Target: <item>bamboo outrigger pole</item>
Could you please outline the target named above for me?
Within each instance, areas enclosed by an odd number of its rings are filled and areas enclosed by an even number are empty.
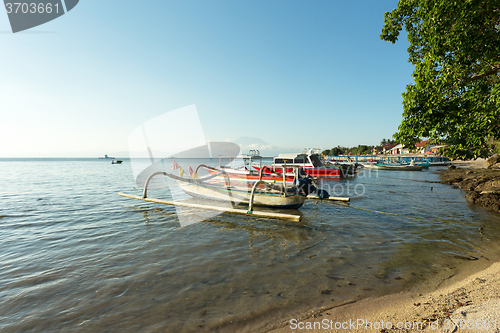
[[[348,197],[330,197],[323,199],[318,198],[318,197],[311,194],[306,197],[309,199],[325,200],[338,201],[349,202],[350,200],[350,198]]]
[[[243,215],[261,217],[265,217],[286,219],[290,219],[299,222],[302,220],[300,215],[285,214],[269,212],[257,211],[249,211],[241,209],[228,208],[215,206],[209,206],[205,205],[182,202],[178,202],[170,201],[159,199],[150,198],[123,193],[120,192],[119,195],[124,197],[157,203],[171,205],[176,206],[180,206],[203,209],[225,212]]]
[[[253,199],[256,187],[261,181],[254,184],[251,194],[249,205],[249,210],[222,207],[218,206],[208,206],[206,205],[182,202],[169,201],[160,199],[147,198],[147,190],[150,180],[155,176],[160,175],[164,175],[174,179],[185,181],[181,178],[164,172],[160,171],[149,175],[144,185],[143,193],[142,197],[140,196],[123,193],[119,192],[118,194],[124,197],[168,205],[179,206],[211,210],[231,213],[250,216],[289,219],[300,222],[302,217],[299,215],[286,214],[269,212],[257,211],[253,211]],[[230,180],[226,172],[222,171],[220,173],[210,177],[213,178],[221,174],[225,174],[227,181],[227,186],[229,186],[229,182]],[[199,166],[196,170],[198,171]]]

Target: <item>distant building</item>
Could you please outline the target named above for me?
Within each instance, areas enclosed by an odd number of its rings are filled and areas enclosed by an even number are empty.
[[[386,144],[382,146],[382,153],[386,154],[387,153],[393,148],[397,145],[395,144]]]
[[[403,145],[401,144],[397,144],[399,145],[396,145],[392,148],[389,150],[389,154],[407,154],[409,153],[409,149]]]
[[[423,140],[415,144],[416,149],[411,151],[409,148],[401,144],[396,144],[398,145],[393,144],[383,145],[382,148],[382,152],[385,154],[411,154],[409,153],[425,154],[438,153],[439,149],[447,147],[445,144],[433,145],[430,144],[430,140]]]
[[[418,153],[425,154],[438,153],[439,148],[444,148],[448,146],[446,145],[441,143],[441,144],[434,145],[430,144],[430,140],[424,140],[416,144],[416,152]]]
[[[425,154],[427,151],[430,151],[429,146],[430,140],[424,140],[417,143],[414,145],[416,146],[415,153]]]
[[[449,146],[445,144],[439,144],[441,145],[436,145],[430,146],[431,152],[434,153],[438,153],[440,148],[445,148]]]

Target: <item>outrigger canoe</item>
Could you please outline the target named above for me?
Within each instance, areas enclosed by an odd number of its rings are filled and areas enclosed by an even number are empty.
[[[154,162],[151,152],[148,146],[150,157],[153,162],[136,176],[136,184],[143,189],[142,196],[131,194],[117,193],[124,197],[163,204],[204,209],[216,211],[224,211],[252,216],[260,216],[292,219],[300,221],[300,215],[294,215],[264,211],[253,211],[253,205],[284,208],[300,208],[306,199],[314,194],[320,199],[329,199],[329,194],[324,190],[315,188],[310,177],[302,177],[298,169],[293,175],[296,176],[294,183],[288,186],[288,175],[284,175],[284,180],[281,184],[264,180],[268,176],[259,171],[259,179],[253,181],[252,187],[245,183],[243,187],[239,188],[231,180],[224,169],[220,169],[217,173],[200,177],[188,164],[189,178],[183,177],[188,174],[173,160],[170,170],[179,170],[179,177],[165,171],[165,159]],[[166,185],[164,177],[157,177],[159,182],[152,182],[153,178],[160,175],[168,177],[177,182],[182,190],[190,196],[219,200],[232,203],[223,207],[219,205],[194,203],[187,200],[168,200],[151,198],[147,196],[148,187],[159,189]],[[225,179],[223,183],[213,183],[213,180],[222,175]],[[248,209],[241,209],[236,206],[241,202],[248,203]],[[209,145],[197,147],[192,150],[204,150]],[[211,152],[217,151],[211,143]],[[230,157],[234,161],[236,154]],[[207,167],[201,164],[197,169],[201,167]],[[227,149],[230,153],[232,149]]]
[[[230,178],[232,183],[235,183],[241,186],[245,186],[242,184],[248,184],[249,187],[258,180],[262,180],[266,182],[273,183],[282,183],[285,178],[286,185],[293,185],[295,178],[294,173],[289,173],[284,176],[284,178],[282,174],[274,173],[270,170],[264,167],[262,175],[260,175],[259,171],[252,171],[244,169],[235,169],[227,168],[217,169],[206,167],[203,168],[211,175],[219,174],[215,179],[219,180],[219,182],[225,180],[225,173]],[[224,170],[224,174],[220,173],[220,170]]]
[[[382,170],[406,171],[423,171],[421,170],[425,167],[422,166],[405,164],[392,164],[371,163],[367,163],[363,164],[365,168],[375,169]]]
[[[283,186],[283,183],[276,183],[264,180],[264,173],[260,172],[257,179],[253,179],[251,183],[240,184],[234,181],[225,170],[212,168],[205,165],[200,165],[196,170],[203,168],[210,171],[210,175],[200,178],[185,178],[161,171],[154,172],[149,175],[143,185],[143,198],[147,198],[147,189],[150,182],[153,177],[159,175],[164,175],[176,181],[180,188],[187,194],[191,196],[206,199],[226,201],[230,200],[233,204],[245,203],[249,204],[250,208],[254,205],[281,208],[300,208],[309,194],[315,194],[321,199],[330,197],[326,191],[316,188],[312,183],[311,177],[305,177],[297,170],[295,178],[290,186]],[[178,164],[174,160],[175,165],[175,169],[179,168]]]
[[[223,185],[204,183],[194,183],[179,181],[177,183],[184,192],[189,195],[195,197],[214,200],[227,201],[230,199],[236,202],[248,204],[252,193],[250,191],[233,186],[227,187]],[[282,191],[270,189],[266,191],[259,190],[254,192],[253,201],[254,205],[278,208],[298,208],[302,206],[307,196],[299,194],[297,190],[288,189],[286,196]]]

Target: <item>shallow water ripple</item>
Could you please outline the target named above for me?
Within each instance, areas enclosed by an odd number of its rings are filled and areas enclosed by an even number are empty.
[[[181,228],[174,207],[123,199],[116,194],[120,191],[137,193],[129,163],[111,165],[108,161],[95,159],[55,160],[0,160],[0,229],[0,331],[5,332],[31,331],[38,332],[63,331],[162,331],[171,332],[257,330],[273,322],[290,319],[298,313],[404,289],[434,279],[443,279],[459,271],[498,260],[500,239],[499,216],[466,204],[461,191],[442,184],[426,182],[439,180],[433,172],[380,172],[376,174],[360,174],[354,179],[323,183],[323,187],[351,193],[353,199],[349,204],[309,201],[300,209],[303,219],[301,223],[224,214]],[[151,195],[169,195],[156,189]],[[477,231],[481,225],[485,229],[484,236]],[[204,212],[192,211],[198,217]]]

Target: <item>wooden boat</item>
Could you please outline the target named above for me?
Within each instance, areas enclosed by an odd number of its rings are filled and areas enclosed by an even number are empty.
[[[260,171],[257,179],[252,178],[250,182],[240,182],[240,179],[231,178],[226,170],[212,168],[205,165],[199,165],[196,170],[203,168],[212,172],[207,177],[193,179],[188,179],[179,177],[162,172],[167,176],[176,180],[180,188],[187,194],[191,196],[206,199],[226,201],[230,200],[233,204],[238,203],[249,204],[250,208],[254,205],[278,208],[300,208],[310,193],[314,193],[323,198],[328,198],[329,194],[325,191],[316,189],[312,183],[312,179],[300,177],[298,171],[291,184],[283,186],[283,182],[279,183],[274,181],[264,180],[264,172]],[[219,181],[222,177],[223,181]]]
[[[223,185],[199,182],[188,182],[178,181],[177,183],[184,192],[189,195],[195,197],[214,200],[228,201],[230,199],[236,202],[248,204],[251,198],[252,192],[244,189],[233,186],[227,187]],[[281,191],[270,189],[268,190],[256,190],[253,196],[253,204],[261,206],[280,208],[297,208],[301,207],[306,199],[306,196],[300,194],[296,191],[288,190],[287,196]]]
[[[363,163],[363,164],[365,168],[383,170],[407,171],[421,171],[424,167],[416,165],[403,164],[399,164],[393,163],[395,164],[374,163]]]
[[[313,184],[312,178],[298,166],[292,166],[289,173],[279,174],[270,170],[270,166],[262,166],[262,157],[255,151],[251,154],[242,156],[243,166],[235,167],[236,158],[232,159],[233,166],[222,166],[222,160],[226,157],[220,156],[218,169],[201,164],[196,168],[195,175],[201,167],[208,172],[209,176],[193,183],[178,179],[179,186],[190,196],[227,200],[228,194],[239,202],[248,202],[252,200],[258,205],[273,207],[292,208],[297,208],[301,206],[307,196],[313,193],[321,199],[325,199],[330,196],[326,191],[316,188]]]
[[[415,165],[420,166],[424,168],[428,168],[432,165],[431,164],[427,159],[425,162],[416,162]]]
[[[201,167],[211,175],[220,174],[211,181],[213,183],[222,183],[226,181],[226,174],[231,180],[231,184],[240,187],[252,187],[255,182],[261,180],[267,183],[271,183],[275,184],[284,182],[288,186],[293,186],[297,176],[292,168],[284,175],[278,172],[274,172],[269,166],[264,166],[262,162],[263,157],[257,154],[259,152],[252,149],[248,155],[243,155],[236,157],[219,156],[219,168],[214,168],[203,165],[199,165],[195,172],[197,173]],[[229,159],[229,164],[224,166],[222,161],[228,159]],[[240,165],[236,165],[237,160],[243,163]],[[262,174],[260,171],[262,168]]]
[[[229,168],[215,169],[207,167],[203,167],[210,175],[214,175],[220,173],[220,170],[224,170],[230,179],[233,184],[237,184],[240,186],[244,186],[246,183],[250,188],[256,181],[260,180],[260,176],[258,171],[261,167],[256,167],[257,170],[237,170]],[[261,179],[265,182],[274,183],[282,183],[284,179],[286,184],[292,186],[295,180],[294,175],[289,173],[285,175],[273,172],[268,167],[264,167]],[[225,182],[225,175],[221,174],[217,175],[213,182],[217,181],[221,182]]]
[[[361,164],[353,162],[336,162],[326,161],[328,162],[324,162],[324,164],[327,168],[331,168],[331,167],[340,169],[341,175],[341,177],[355,176],[358,167],[362,166]]]
[[[283,173],[284,168],[286,173],[293,172],[293,167],[301,167],[306,173],[315,178],[323,177],[330,178],[339,178],[340,176],[344,176],[348,174],[347,170],[352,170],[352,167],[348,168],[345,168],[346,172],[342,172],[345,169],[337,166],[333,167],[328,167],[323,164],[320,158],[318,149],[310,149],[307,151],[296,154],[281,154],[276,157],[274,157],[273,162],[268,168],[275,173]],[[258,170],[261,170],[257,167],[254,167]],[[355,169],[352,173],[355,173]]]
[[[267,182],[261,178],[254,181],[251,187],[246,184],[240,188],[234,185],[223,168],[218,173],[200,176],[188,165],[188,172],[184,172],[174,159],[171,170],[179,170],[179,177],[165,171],[165,158],[155,162],[143,169],[135,178],[137,186],[143,189],[141,195],[118,193],[122,197],[164,204],[238,214],[257,217],[285,218],[300,221],[302,215],[274,212],[269,210],[259,211],[253,210],[254,204],[268,207],[295,208],[300,207],[311,192],[311,187],[307,186],[307,181],[298,179],[296,184],[288,186],[286,175],[284,183],[278,184]],[[207,201],[201,203],[196,199],[174,198],[171,200],[148,198],[147,194],[148,188],[160,189],[167,186],[165,176],[175,181],[184,192],[193,197],[215,200],[219,200],[223,204]],[[211,155],[222,156],[216,152],[223,151],[231,154],[233,150],[227,143],[219,143],[215,146],[211,143]],[[200,156],[207,156],[201,153],[208,151],[207,145],[194,148],[188,153],[198,152]],[[235,147],[234,154],[230,157],[235,159],[239,152],[239,145],[229,144]],[[326,191],[314,189],[318,195],[328,195]],[[237,206],[242,202],[248,204],[248,208],[242,209]],[[214,180],[221,176],[225,178],[223,183],[214,182]],[[153,161],[150,149],[149,151],[151,160]],[[221,144],[223,149],[217,149]],[[162,174],[162,177],[155,177]],[[199,166],[198,168],[207,166]]]
[[[439,161],[435,162],[429,162],[430,164],[430,166],[447,166],[451,165],[451,162],[449,161]]]
[[[248,187],[239,189],[230,184],[230,179],[226,176],[226,184],[212,184],[209,181],[219,175],[210,175],[206,177],[190,179],[176,176],[172,174],[161,171],[155,171],[148,176],[143,184],[143,194],[140,196],[123,193],[117,193],[124,197],[158,203],[179,206],[219,211],[258,217],[284,218],[300,221],[302,216],[298,215],[266,211],[254,211],[252,206],[256,205],[277,208],[300,208],[308,196],[309,187],[303,188],[295,187],[288,190],[286,187],[269,184],[263,189],[258,188],[259,185],[267,185],[263,180],[256,181],[250,191]],[[202,204],[185,201],[172,201],[160,199],[153,199],[147,197],[148,186],[153,178],[158,175],[164,175],[174,179],[185,193],[196,198],[215,200],[221,201],[226,203],[226,205],[214,205],[209,202]],[[241,209],[236,206],[241,203],[248,204],[248,209]]]

